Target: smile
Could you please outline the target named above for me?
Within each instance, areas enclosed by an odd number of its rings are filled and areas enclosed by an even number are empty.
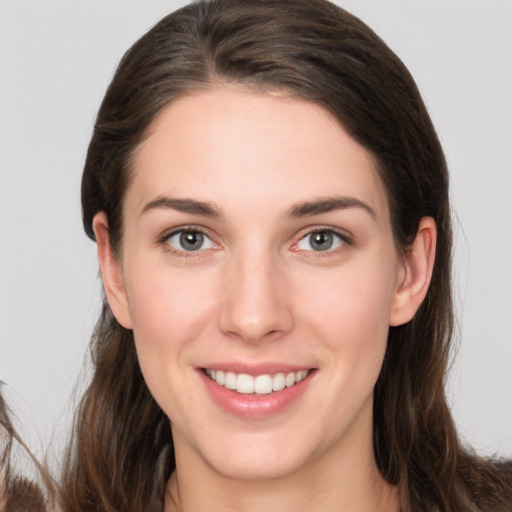
[[[254,394],[263,395],[289,388],[297,384],[306,378],[309,372],[308,370],[303,370],[295,372],[287,372],[289,373],[280,372],[273,375],[269,374],[265,374],[254,376],[242,373],[238,374],[233,372],[211,369],[204,369],[204,372],[209,378],[227,389],[235,391],[241,394]]]

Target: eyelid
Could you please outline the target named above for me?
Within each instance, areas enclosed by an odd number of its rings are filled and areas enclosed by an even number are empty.
[[[318,226],[309,226],[306,228],[302,229],[296,237],[291,247],[292,251],[297,252],[312,253],[316,256],[325,256],[335,254],[353,245],[354,245],[354,237],[345,230],[327,225],[320,225]],[[308,236],[322,232],[329,232],[341,239],[342,243],[337,247],[333,249],[328,249],[324,251],[305,250],[298,247],[298,244]]]
[[[346,230],[328,225],[317,225],[303,228],[295,237],[290,249],[295,252],[306,252],[313,253],[317,256],[326,256],[340,251],[348,246],[352,246],[355,243],[353,235]],[[196,251],[192,251],[180,250],[173,247],[167,242],[169,238],[182,232],[198,232],[209,238],[215,246],[214,249],[221,249],[221,244],[217,241],[218,237],[208,229],[202,226],[190,224],[176,226],[165,231],[158,238],[157,242],[161,245],[165,246],[165,249],[181,256],[190,257],[196,257],[200,255],[199,253],[204,252],[209,249],[200,249]],[[328,249],[324,251],[305,250],[298,248],[298,243],[306,237],[319,232],[329,232],[340,238],[343,243],[332,251]]]
[[[165,250],[183,257],[197,257],[201,255],[199,254],[210,249],[217,249],[222,246],[214,239],[216,238],[209,229],[207,229],[201,226],[193,225],[182,225],[166,230],[158,239],[159,244],[165,247]],[[184,232],[195,232],[200,233],[209,239],[216,247],[204,249],[199,249],[195,251],[189,251],[177,249],[169,244],[168,241],[171,237]]]

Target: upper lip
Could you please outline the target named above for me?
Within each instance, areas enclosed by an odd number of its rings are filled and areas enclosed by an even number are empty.
[[[253,376],[268,374],[287,373],[313,369],[313,367],[306,365],[284,363],[270,362],[251,364],[236,362],[229,362],[208,363],[200,367],[203,369],[218,370],[226,372],[232,372],[238,374],[245,374]]]

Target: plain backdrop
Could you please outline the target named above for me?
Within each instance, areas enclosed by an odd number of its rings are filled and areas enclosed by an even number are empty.
[[[97,108],[118,60],[127,48],[157,20],[184,2],[153,0],[0,0],[0,377],[26,427],[37,433],[42,443],[48,443],[52,432],[58,441],[69,427],[70,396],[76,384],[83,387],[85,374],[81,372],[92,327],[98,313],[100,290],[94,244],[86,238],[81,229],[79,187],[82,167]],[[464,438],[482,453],[512,456],[512,6],[511,0],[348,0],[338,2],[368,23],[404,61],[417,80],[446,151],[452,177],[452,194],[457,236],[455,260],[460,346],[448,383],[448,392],[457,423]]]

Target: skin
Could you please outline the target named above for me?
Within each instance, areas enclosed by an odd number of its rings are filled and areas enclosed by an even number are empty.
[[[277,94],[260,94],[237,88],[218,88],[186,95],[172,103],[157,118],[136,156],[133,174],[123,205],[124,227],[122,251],[117,258],[111,253],[108,236],[108,220],[102,211],[94,219],[100,264],[107,297],[118,322],[133,330],[141,367],[150,391],[171,420],[178,469],[169,481],[166,511],[350,511],[397,510],[396,492],[379,476],[372,449],[372,395],[385,352],[388,327],[409,321],[423,300],[429,284],[435,249],[435,224],[431,218],[422,218],[415,243],[405,252],[397,250],[393,240],[386,191],[375,170],[372,156],[346,133],[327,111],[314,104]],[[276,414],[258,419],[235,416],[217,405],[206,390],[198,369],[229,361],[245,364],[275,362],[315,368],[300,398]],[[208,236],[201,250],[185,251],[174,232],[184,227],[203,231]],[[350,198],[351,206],[306,214],[296,206],[334,198]],[[208,203],[218,215],[179,211],[168,200],[189,199]],[[311,244],[311,232],[335,230],[333,248],[318,252]]]

